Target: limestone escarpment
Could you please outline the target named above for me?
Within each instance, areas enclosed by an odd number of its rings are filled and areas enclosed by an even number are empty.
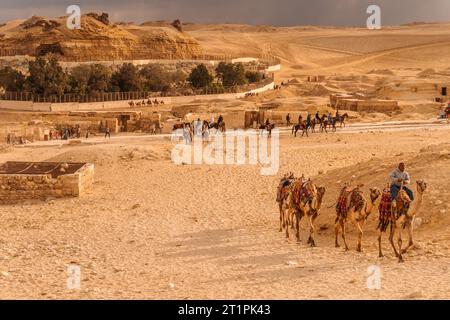
[[[148,59],[162,59],[166,58],[179,59],[185,59],[201,54],[202,50],[198,42],[186,34],[171,26],[137,26],[132,24],[124,25],[113,24],[109,22],[107,15],[88,14],[81,17],[81,29],[70,30],[66,25],[66,17],[51,19],[39,17],[33,17],[25,21],[8,23],[0,28],[0,55],[22,55],[39,56],[51,53],[59,55],[63,61],[115,60]]]

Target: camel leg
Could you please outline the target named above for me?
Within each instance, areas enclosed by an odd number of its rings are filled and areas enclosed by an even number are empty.
[[[302,217],[300,215],[301,213],[300,212],[296,212],[296,234],[297,242],[298,242],[302,241],[300,239],[300,234],[299,227],[300,221]]]
[[[379,256],[380,258],[385,256],[383,255],[382,251],[382,245],[381,247],[382,240],[382,236],[383,232],[380,230],[382,229],[380,229],[378,237],[379,251]]]
[[[340,247],[338,240],[340,225],[339,221],[336,221],[335,224],[335,247],[338,248]]]
[[[308,242],[311,246],[312,247],[316,247],[315,241],[314,238],[315,230],[314,223],[317,217],[318,216],[314,215],[309,217],[310,225],[310,236]]]
[[[285,212],[286,217],[285,222],[285,230],[286,238],[289,239],[289,224],[290,212],[288,209],[287,212]]]
[[[282,202],[279,203],[280,219],[280,227],[279,232],[282,232],[282,229],[284,225],[283,210],[282,206],[283,208]]]
[[[396,257],[400,256],[399,255],[396,248],[393,240],[395,233],[396,226],[394,221],[393,223],[392,221],[390,231],[389,240],[392,246]]]
[[[346,226],[344,221],[342,220],[341,219],[340,223],[342,231],[342,236],[344,243],[345,247],[345,251],[349,251],[349,249],[348,245],[346,241],[346,237],[345,232],[346,234]]]
[[[400,226],[398,232],[398,243],[399,251],[398,249],[399,254],[398,259],[399,257],[399,263],[405,262],[404,261],[402,255],[402,226]]]
[[[362,252],[362,245],[363,229],[364,221],[360,221],[360,222],[355,221],[355,224],[357,228],[358,232],[358,239],[357,248],[357,252]]]
[[[407,226],[408,232],[408,236],[409,240],[408,245],[402,252],[403,254],[407,253],[408,250],[414,245],[413,236],[413,226],[411,221]]]

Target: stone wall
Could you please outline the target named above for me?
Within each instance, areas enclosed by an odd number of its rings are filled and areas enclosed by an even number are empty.
[[[94,177],[94,164],[87,164],[73,174],[63,175],[53,179],[51,175],[32,175],[10,174],[0,174],[0,204],[10,204],[20,202],[24,200],[44,200],[51,198],[77,197],[85,194],[93,189]]]

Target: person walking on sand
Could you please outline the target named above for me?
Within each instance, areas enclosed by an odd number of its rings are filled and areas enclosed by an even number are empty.
[[[108,138],[111,138],[110,130],[109,126],[106,126],[105,133],[105,140],[108,136]]]
[[[291,125],[290,119],[291,120],[290,114],[288,113],[286,117],[286,121],[288,127],[289,126]]]

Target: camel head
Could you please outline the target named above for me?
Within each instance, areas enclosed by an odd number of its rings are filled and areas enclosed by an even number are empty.
[[[370,189],[370,198],[373,204],[379,197],[380,197],[382,193],[381,193],[380,189],[379,189],[375,187],[371,188]]]
[[[417,182],[416,180],[417,188],[418,193],[422,194],[426,191],[427,187],[427,182],[424,180],[418,180]]]

